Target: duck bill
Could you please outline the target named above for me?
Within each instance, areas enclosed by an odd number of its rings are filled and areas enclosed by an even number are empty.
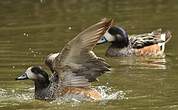
[[[29,79],[26,73],[23,73],[23,74],[17,77],[16,80],[24,80]]]
[[[107,42],[107,40],[105,36],[103,36],[97,41],[97,45],[102,44]]]

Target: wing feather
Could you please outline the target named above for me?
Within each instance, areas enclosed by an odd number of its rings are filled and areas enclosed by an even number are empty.
[[[66,86],[70,81],[70,86],[73,85],[78,85],[82,86],[82,85],[86,86],[88,82],[90,82],[95,81],[97,77],[104,73],[104,72],[109,70],[109,65],[102,59],[96,56],[92,51],[95,46],[97,42],[108,29],[111,25],[112,24],[112,20],[103,19],[102,21],[95,24],[91,26],[76,36],[75,38],[68,42],[62,50],[60,55],[56,57],[56,58],[53,65],[54,66],[54,70],[59,74],[60,74],[61,78],[65,80],[64,82]],[[68,79],[66,74],[67,74],[70,73],[74,75]],[[88,80],[83,80],[82,78],[84,77],[80,77],[78,76],[83,76]],[[82,80],[78,80],[81,78]]]

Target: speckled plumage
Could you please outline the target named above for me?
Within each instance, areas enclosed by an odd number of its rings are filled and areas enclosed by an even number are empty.
[[[36,81],[35,84],[35,99],[48,100],[52,100],[56,99],[56,98],[58,95],[58,88],[60,85],[59,86],[58,76],[57,74],[53,74],[50,79],[51,80],[48,79],[44,80],[44,82],[42,82]],[[49,80],[49,81],[48,85],[43,87],[42,84],[44,84],[48,81],[46,80]],[[39,83],[41,84],[38,84]]]

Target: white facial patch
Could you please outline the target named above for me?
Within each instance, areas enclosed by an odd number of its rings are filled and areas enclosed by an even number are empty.
[[[31,71],[32,67],[30,67],[24,72],[26,73],[28,78],[31,79],[37,79],[36,75]]]
[[[55,61],[54,60],[59,54],[60,53],[56,53],[54,54],[53,54],[49,56],[49,60]]]
[[[109,42],[115,41],[115,37],[110,34],[111,33],[106,32],[100,39],[97,43],[99,44]]]
[[[104,35],[107,41],[108,40],[110,42],[115,41],[115,37],[113,36],[107,31]]]

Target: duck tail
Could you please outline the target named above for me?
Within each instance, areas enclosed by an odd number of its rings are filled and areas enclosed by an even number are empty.
[[[163,53],[165,49],[165,44],[170,40],[172,36],[170,31],[165,31],[167,32],[162,33],[160,37],[161,40],[165,42],[159,43],[160,49]]]
[[[170,31],[169,30],[165,32],[165,43],[167,43],[172,37],[172,35]]]

